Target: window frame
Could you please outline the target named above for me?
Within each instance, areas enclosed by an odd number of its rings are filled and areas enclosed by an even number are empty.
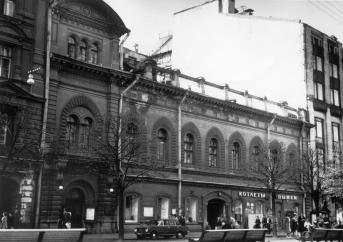
[[[323,72],[323,59],[322,57],[317,55],[313,55],[314,59],[314,64],[313,69],[319,72]]]
[[[13,17],[15,15],[16,7],[16,2],[13,0],[4,0],[3,3],[2,14],[6,16]]]
[[[316,134],[315,132],[316,141],[323,143],[324,141],[324,119],[317,117],[315,117],[315,130]],[[321,126],[320,130],[319,128],[318,125],[316,124],[320,124]],[[320,134],[319,132],[320,131]]]
[[[124,217],[125,223],[134,223],[138,222],[139,212],[139,197],[135,195],[130,194],[125,196],[125,202],[124,213]],[[130,198],[131,198],[129,207],[127,207],[128,203],[127,199]],[[130,214],[128,215],[127,212],[128,210],[126,209],[129,209]],[[134,218],[132,219],[128,219],[127,216],[130,216],[130,218]]]
[[[13,55],[12,57],[13,48],[7,45],[3,44],[0,43],[0,77],[6,78],[10,78],[11,74],[12,61]],[[4,62],[5,60],[8,61],[8,65],[7,68],[4,68]],[[7,69],[7,73],[6,75],[3,73],[5,69],[5,72]]]
[[[194,150],[195,144],[194,140],[195,140],[193,135],[190,133],[186,133],[184,137],[184,156],[183,163],[186,164],[193,164],[194,154]]]
[[[157,160],[165,162],[167,161],[167,152],[168,136],[168,132],[163,128],[159,128],[157,132]]]
[[[86,62],[87,60],[87,50],[88,48],[87,41],[83,40],[81,40],[79,46],[79,55],[80,61]]]
[[[74,37],[73,36],[69,36],[68,38],[67,47],[67,53],[68,57],[75,59],[76,57],[76,41]]]
[[[209,163],[207,164],[211,167],[217,167],[218,161],[218,150],[219,144],[217,139],[215,138],[211,138],[209,142],[209,145],[208,150],[209,148],[208,161]]]
[[[335,88],[330,88],[330,97],[331,101],[330,99],[332,105],[339,107],[340,107],[340,90]]]
[[[237,170],[239,169],[239,165],[241,156],[241,146],[239,142],[238,141],[234,141],[232,144],[231,149],[231,158],[232,162],[231,166],[232,170]]]
[[[325,101],[325,96],[324,87],[323,83],[319,82],[314,82],[314,94],[315,98],[321,101]]]

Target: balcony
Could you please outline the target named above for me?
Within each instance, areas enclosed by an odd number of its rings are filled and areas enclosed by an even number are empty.
[[[324,112],[325,113],[327,109],[328,103],[327,105],[324,101],[316,99],[313,99],[313,104],[315,112],[316,111]]]
[[[339,118],[342,118],[343,114],[343,109],[340,107],[334,105],[330,105],[330,111],[331,115]]]

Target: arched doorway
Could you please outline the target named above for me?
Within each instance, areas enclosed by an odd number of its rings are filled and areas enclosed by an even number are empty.
[[[208,225],[212,228],[210,229],[214,229],[217,221],[218,216],[219,217],[226,217],[225,201],[221,199],[216,198],[208,201],[207,208],[207,219]]]
[[[9,178],[3,177],[0,176],[0,198],[1,196],[0,203],[0,213],[4,212],[4,211],[8,212],[12,212],[16,209],[20,208],[19,184],[13,180]]]
[[[73,189],[69,190],[66,196],[65,205],[67,211],[72,213],[71,214],[71,220],[72,228],[79,228],[83,227],[83,223],[85,218],[85,196],[82,190],[77,188],[71,188]]]

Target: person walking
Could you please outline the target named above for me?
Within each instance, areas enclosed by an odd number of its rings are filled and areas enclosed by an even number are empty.
[[[261,227],[261,219],[260,221],[259,216],[256,216],[256,218],[254,228],[256,229],[260,229]]]
[[[286,237],[289,238],[290,238],[291,232],[291,226],[290,224],[291,220],[289,216],[286,216],[285,221],[285,229]]]
[[[9,229],[14,229],[14,218],[12,213],[10,212],[9,211],[7,218],[7,225]]]
[[[2,215],[0,227],[0,229],[6,229],[8,228],[7,217],[7,213],[5,212],[3,212]]]
[[[292,236],[294,237],[296,232],[297,227],[297,223],[296,216],[293,216],[290,223]]]

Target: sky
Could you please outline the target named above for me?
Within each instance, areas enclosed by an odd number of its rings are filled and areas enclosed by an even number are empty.
[[[158,47],[159,37],[164,37],[169,33],[173,33],[173,13],[205,2],[208,0],[105,0],[123,20],[127,28],[131,29],[130,37],[125,41],[125,46],[134,50],[134,45],[138,43],[138,48],[141,53],[150,54]],[[316,28],[330,36],[334,35],[343,43],[343,0],[236,0],[236,8],[239,9],[243,6],[254,9],[254,16],[268,16],[291,19],[298,19]]]

